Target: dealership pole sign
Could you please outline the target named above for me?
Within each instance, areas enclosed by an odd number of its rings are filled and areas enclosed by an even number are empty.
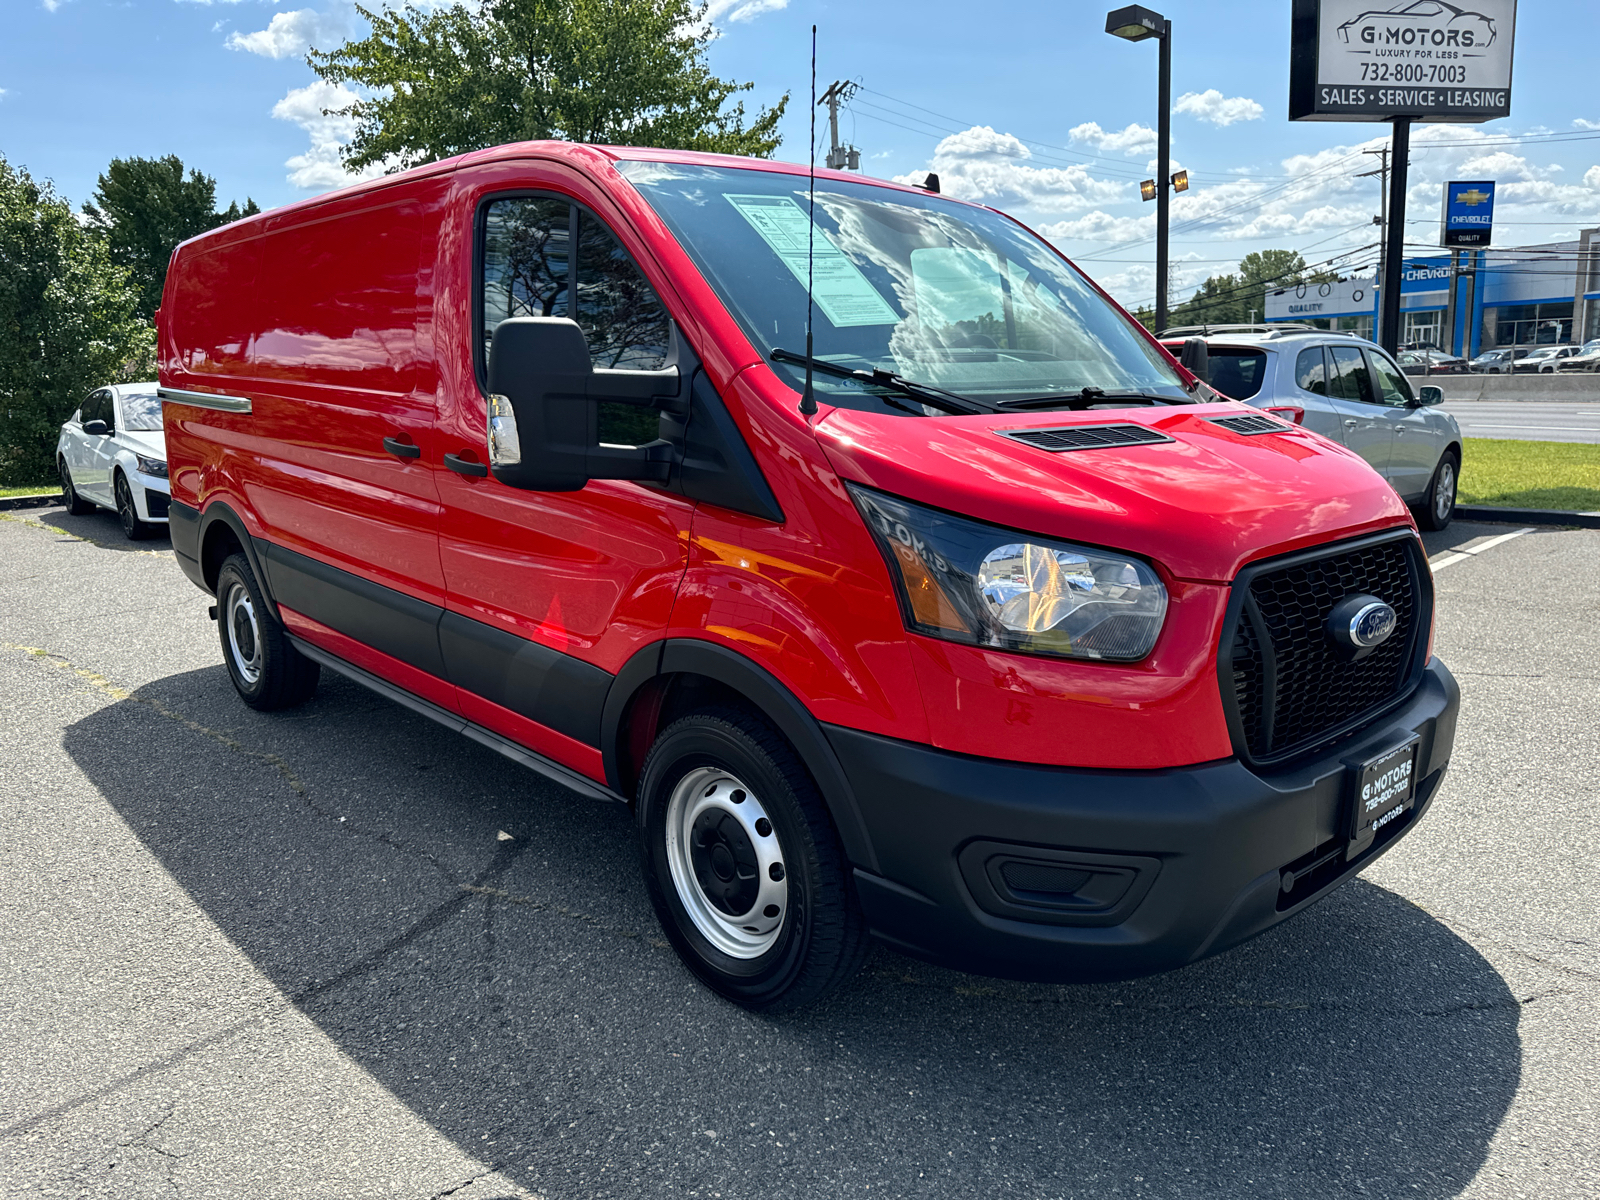
[[[1289,118],[1298,120],[1387,121],[1400,117],[1433,122],[1480,122],[1509,115],[1516,0],[1465,0],[1460,4],[1437,0],[1293,0]]]
[[[1445,247],[1464,248],[1483,248],[1491,245],[1495,183],[1491,181],[1457,182],[1446,183],[1442,215],[1440,244]]]

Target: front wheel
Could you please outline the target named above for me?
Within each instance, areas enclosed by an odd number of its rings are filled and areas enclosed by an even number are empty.
[[[865,924],[850,884],[848,864],[820,794],[800,760],[780,735],[757,716],[733,708],[692,714],[675,722],[659,736],[643,764],[637,809],[643,865],[649,893],[664,931],[691,972],[724,997],[754,1011],[784,1011],[808,1005],[851,978],[869,949]]]
[[[1443,455],[1437,466],[1426,493],[1423,506],[1418,514],[1418,522],[1424,530],[1440,531],[1446,528],[1452,520],[1456,505],[1459,463],[1454,450]]]
[[[139,517],[130,486],[125,476],[119,472],[116,476],[114,490],[118,515],[127,537],[131,540],[146,540],[155,534],[157,528],[152,524],[146,522]]]
[[[274,617],[244,553],[231,555],[222,565],[217,580],[217,620],[224,660],[235,688],[246,704],[262,712],[286,708],[302,703],[314,693],[320,674],[320,665],[300,654],[289,641],[281,624]]]

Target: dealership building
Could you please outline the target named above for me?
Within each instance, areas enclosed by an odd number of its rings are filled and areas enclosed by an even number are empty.
[[[1402,275],[1402,343],[1427,342],[1469,357],[1500,347],[1568,343],[1600,338],[1600,229],[1586,229],[1573,241],[1504,249],[1476,249],[1406,257]],[[1378,295],[1375,279],[1370,277],[1330,283],[1297,285],[1267,292],[1264,313],[1268,322],[1300,322],[1323,328],[1348,330],[1370,338],[1376,326]]]

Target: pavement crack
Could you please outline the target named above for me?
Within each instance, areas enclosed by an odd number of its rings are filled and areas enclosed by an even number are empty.
[[[428,1200],[442,1200],[446,1197],[451,1196],[478,1182],[495,1174],[499,1169],[499,1164],[490,1164],[485,1170],[456,1185],[434,1193],[430,1196]]]

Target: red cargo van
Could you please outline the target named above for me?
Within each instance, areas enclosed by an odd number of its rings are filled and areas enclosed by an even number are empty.
[[[1318,435],[1212,394],[1050,245],[1002,214],[924,191],[825,171],[814,180],[790,164],[661,151],[532,142],[470,154],[259,215],[186,242],[173,257],[159,322],[175,549],[189,577],[216,597],[223,659],[244,702],[264,710],[300,703],[330,667],[579,791],[636,809],[645,879],[667,935],[698,977],[737,1003],[768,1010],[807,1002],[850,975],[873,935],[906,953],[997,976],[1068,981],[1124,977],[1180,966],[1259,933],[1329,892],[1410,831],[1437,792],[1452,748],[1458,689],[1432,653],[1431,573],[1405,505],[1361,459]]]

